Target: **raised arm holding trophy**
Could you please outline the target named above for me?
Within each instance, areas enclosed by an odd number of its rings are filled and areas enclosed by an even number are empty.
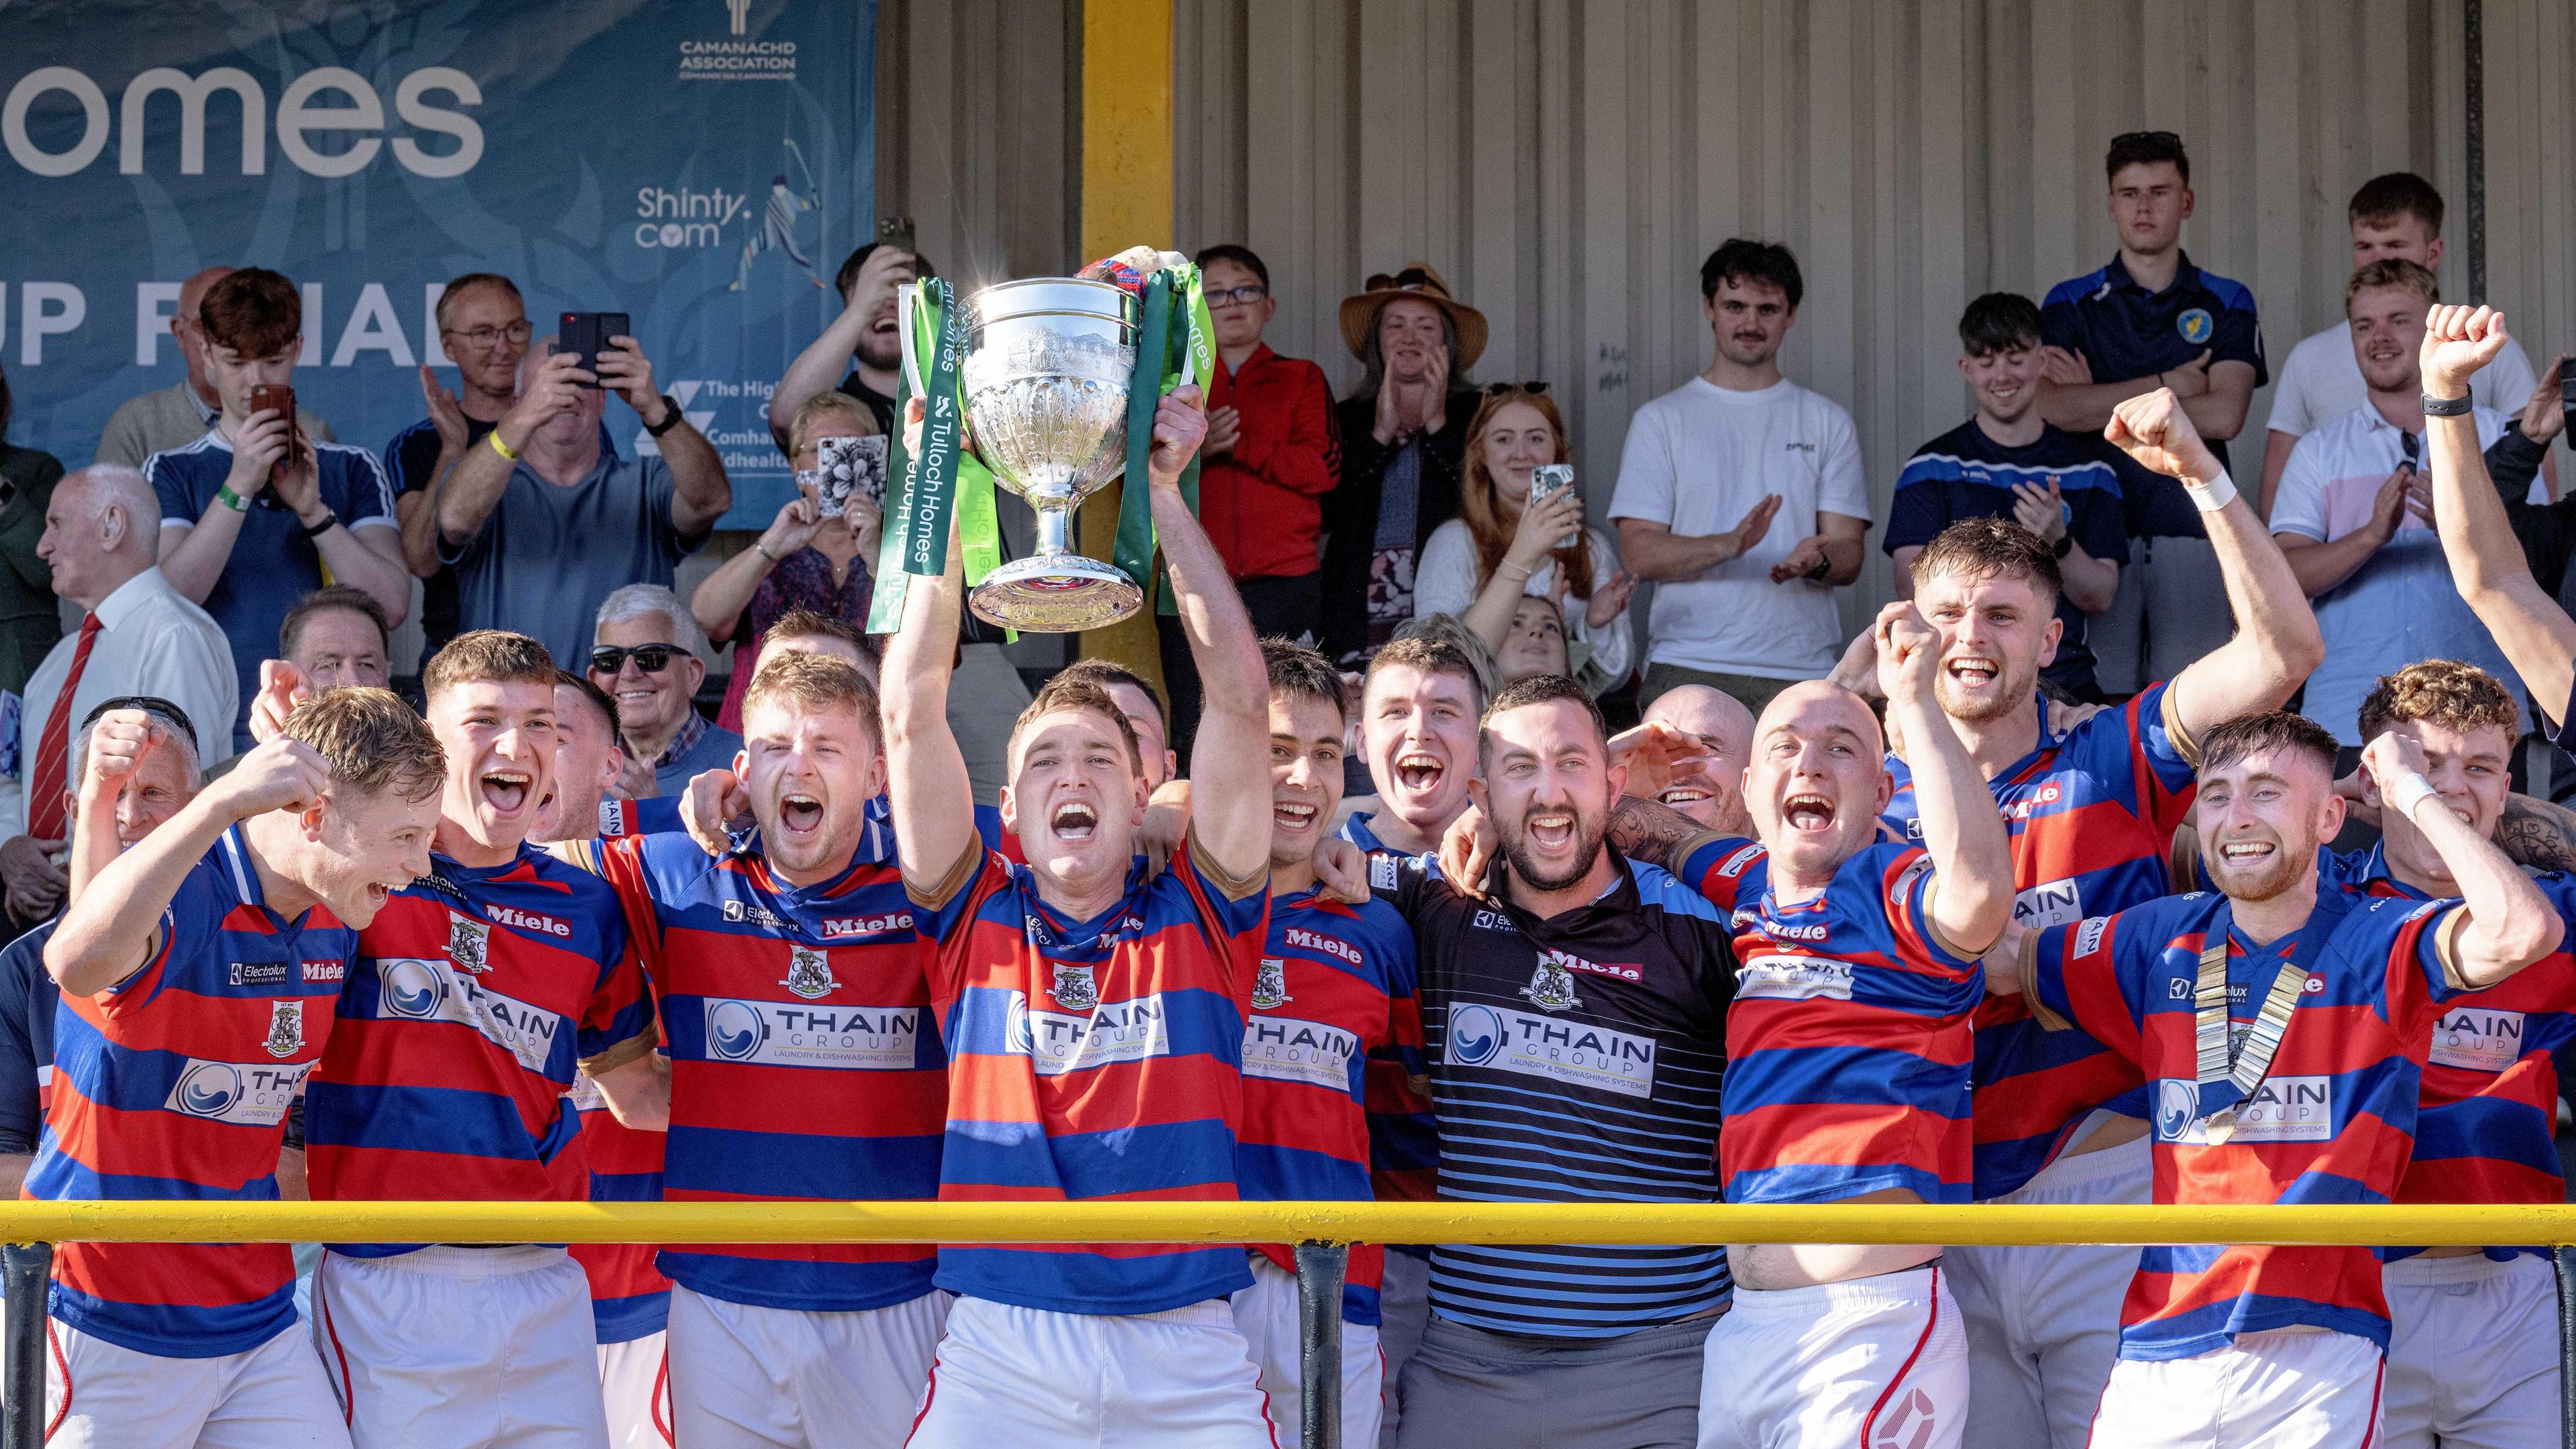
[[[1155,536],[1143,488],[1127,490],[1112,563],[1088,558],[1071,548],[1071,519],[1083,501],[1122,473],[1141,478],[1154,411],[1162,396],[1208,376],[1213,340],[1196,268],[1179,254],[1138,247],[1084,269],[1081,277],[1021,279],[984,288],[962,302],[936,277],[902,289],[903,395],[926,401],[919,456],[892,460],[886,526],[870,628],[889,633],[899,618],[909,575],[937,575],[950,518],[960,532],[971,610],[990,622],[1033,632],[1078,632],[1115,623],[1142,607],[1150,581]],[[1026,559],[1000,563],[992,496],[995,483],[1028,501],[1036,516],[1037,549]],[[1181,486],[1194,511],[1197,464],[1193,459]]]

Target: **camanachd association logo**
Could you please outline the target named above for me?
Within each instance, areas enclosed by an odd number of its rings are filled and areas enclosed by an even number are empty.
[[[707,11],[721,4],[727,23],[726,33],[716,37],[693,36],[679,42],[679,80],[739,81],[744,80],[793,81],[796,77],[796,46],[794,41],[757,39],[750,35],[754,8],[762,0],[700,0]]]

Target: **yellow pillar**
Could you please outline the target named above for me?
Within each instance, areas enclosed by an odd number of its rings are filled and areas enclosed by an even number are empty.
[[[1088,262],[1140,243],[1173,247],[1172,0],[1083,0],[1082,260]],[[1084,656],[1113,659],[1161,684],[1157,635],[1149,614],[1140,613],[1116,626],[1081,635]],[[1086,502],[1079,521],[1081,548],[1093,557],[1107,559],[1112,553],[1123,483],[1106,488]]]

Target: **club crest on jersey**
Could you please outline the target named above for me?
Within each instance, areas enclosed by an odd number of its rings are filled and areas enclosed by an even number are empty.
[[[1050,993],[1058,1004],[1069,1011],[1088,1011],[1098,1006],[1099,1000],[1092,967],[1088,965],[1071,965],[1058,963],[1055,967]]]
[[[272,1003],[272,1016],[264,1046],[269,1055],[281,1059],[292,1057],[304,1046],[304,1028],[303,1005],[302,1001],[278,1001]]]
[[[1534,1004],[1545,1010],[1566,1010],[1581,1006],[1572,973],[1556,952],[1550,951],[1541,956],[1536,965],[1532,979],[1519,993]]]
[[[787,976],[780,983],[797,996],[809,1000],[818,999],[832,992],[839,985],[834,978],[826,954],[801,945],[791,945],[791,958]]]
[[[488,958],[490,927],[483,922],[452,914],[448,954],[451,961],[460,969],[473,974],[480,974],[489,970]]]
[[[1272,1010],[1292,1000],[1287,991],[1284,976],[1285,964],[1282,958],[1265,957],[1260,959],[1250,1002],[1256,1010],[1267,1011]]]

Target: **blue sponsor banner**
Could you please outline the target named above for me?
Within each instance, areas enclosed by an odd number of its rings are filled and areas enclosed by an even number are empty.
[[[208,264],[267,265],[298,281],[306,302],[297,396],[345,441],[377,447],[426,414],[418,368],[458,386],[430,314],[445,279],[486,270],[514,278],[540,337],[563,310],[627,312],[664,388],[717,444],[736,488],[727,526],[762,527],[794,489],[765,424],[766,397],[789,362],[841,308],[830,284],[842,256],[869,236],[875,0],[462,0],[332,5],[299,0],[16,0],[0,6],[0,355],[16,403],[8,438],[83,466],[117,405],[185,375],[168,323],[182,279]],[[622,452],[653,451],[634,413],[612,400],[607,423]]]

